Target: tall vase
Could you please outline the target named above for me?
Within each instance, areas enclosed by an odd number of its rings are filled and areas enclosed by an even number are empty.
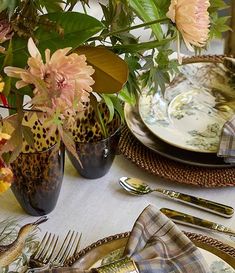
[[[14,175],[14,180],[11,189],[22,208],[29,214],[35,216],[41,216],[50,213],[55,208],[59,195],[63,178],[64,168],[64,146],[58,147],[57,142],[57,136],[50,136],[48,129],[44,127],[36,115],[35,115],[29,119],[25,114],[23,124],[31,128],[34,136],[34,145],[30,147],[30,146],[24,139],[22,150],[18,157],[10,164]]]

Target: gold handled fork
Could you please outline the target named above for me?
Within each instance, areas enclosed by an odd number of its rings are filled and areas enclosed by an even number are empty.
[[[81,237],[78,232],[73,231],[69,230],[59,250],[56,252],[56,245],[57,247],[59,237],[51,234],[52,233],[46,233],[43,238],[36,251],[30,258],[29,263],[29,269],[25,273],[35,273],[44,269],[47,269],[51,267],[62,267],[67,259],[73,255],[78,252],[79,244]]]

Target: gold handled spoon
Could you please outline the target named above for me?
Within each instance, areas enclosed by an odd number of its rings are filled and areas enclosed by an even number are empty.
[[[203,209],[212,213],[225,217],[229,218],[233,216],[234,212],[234,210],[232,207],[222,204],[209,200],[174,191],[173,190],[163,189],[161,188],[151,189],[150,186],[145,183],[141,180],[134,178],[125,177],[121,177],[119,181],[120,185],[127,191],[132,194],[137,195],[142,195],[154,192],[155,191],[164,195],[165,196],[177,201],[179,201],[198,208]]]

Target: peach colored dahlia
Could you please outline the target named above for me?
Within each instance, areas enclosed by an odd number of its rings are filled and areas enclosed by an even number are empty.
[[[198,47],[204,47],[208,39],[210,21],[209,17],[208,8],[210,5],[209,0],[171,0],[171,4],[167,13],[167,17],[170,18],[173,23],[175,23],[177,28],[181,34],[187,47],[190,51],[194,51],[192,45]]]
[[[69,54],[70,48],[59,49],[51,55],[49,48],[45,50],[45,64],[43,61],[42,56],[31,38],[30,37],[28,44],[28,49],[31,56],[28,60],[28,69],[23,69],[15,67],[5,67],[4,72],[9,76],[22,79],[16,83],[16,87],[19,88],[23,87],[29,84],[33,84],[35,86],[32,104],[38,108],[40,107],[54,109],[54,111],[59,110],[64,112],[72,109],[75,111],[81,110],[82,102],[89,101],[89,94],[92,90],[91,85],[93,85],[94,81],[91,76],[95,72],[92,67],[87,65],[85,55],[79,55],[75,53]]]

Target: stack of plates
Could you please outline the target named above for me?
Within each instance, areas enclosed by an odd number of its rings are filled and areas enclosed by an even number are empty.
[[[159,154],[168,158],[184,163],[199,166],[216,168],[231,167],[235,165],[225,164],[222,158],[217,157],[216,153],[218,149],[220,136],[224,123],[235,113],[231,106],[231,101],[235,100],[235,94],[234,85],[228,72],[222,64],[202,63],[190,64],[182,66],[180,72],[171,83],[163,95],[159,92],[150,96],[146,90],[139,98],[138,106],[125,105],[125,116],[127,125],[134,136],[144,145]]]

